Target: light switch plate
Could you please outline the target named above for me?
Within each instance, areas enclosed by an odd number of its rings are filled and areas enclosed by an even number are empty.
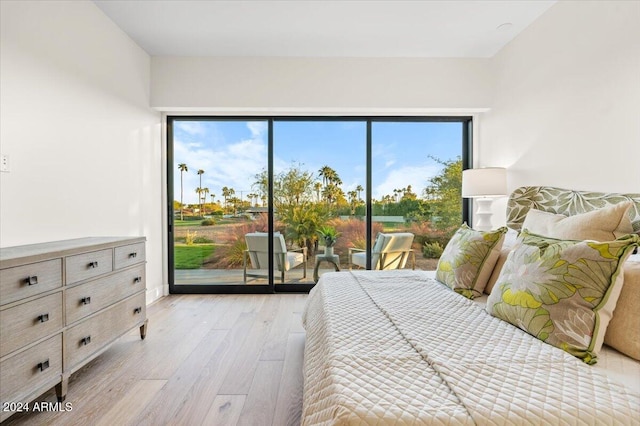
[[[9,155],[4,155],[3,153],[0,158],[0,171],[3,172],[10,172],[10,168]]]

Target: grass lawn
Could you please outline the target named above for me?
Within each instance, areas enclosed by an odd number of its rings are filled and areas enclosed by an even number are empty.
[[[247,222],[249,219],[226,218],[222,218],[218,216],[214,216],[213,219],[215,221],[215,225],[233,224]],[[200,226],[203,219],[193,220],[184,220],[174,219],[173,225],[176,227],[190,226],[192,227],[196,226]]]
[[[193,245],[189,246],[185,245],[174,245],[174,261],[175,269],[199,269],[207,258],[213,253],[215,248],[213,244],[201,244],[197,245]]]
[[[175,219],[173,224],[177,227],[184,226],[201,226],[201,223],[203,219],[197,220],[183,220]]]

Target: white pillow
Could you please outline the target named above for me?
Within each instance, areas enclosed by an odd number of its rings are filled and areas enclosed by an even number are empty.
[[[631,200],[585,213],[567,217],[563,215],[546,212],[534,209],[528,211],[521,229],[526,229],[531,233],[545,237],[566,240],[584,240],[609,241],[634,232],[628,212],[632,205]]]

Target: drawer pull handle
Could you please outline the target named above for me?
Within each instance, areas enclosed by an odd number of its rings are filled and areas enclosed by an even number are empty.
[[[38,363],[37,368],[41,372],[49,368],[50,364],[49,359],[45,360],[45,361]]]
[[[49,315],[50,314],[46,313],[38,316],[38,321],[42,323],[49,321]]]
[[[90,335],[85,337],[80,340],[80,344],[81,346],[85,346],[89,344],[91,341],[91,337]]]
[[[133,312],[135,313],[133,314],[140,314],[142,311],[142,307],[136,307]]]
[[[87,296],[88,297],[83,297],[80,301],[81,304],[83,305],[87,305],[91,303],[91,297]]]
[[[132,258],[136,258],[137,256],[137,252],[133,252],[129,254],[129,257]]]
[[[135,282],[133,283],[138,283],[142,281],[142,277],[140,276],[136,276],[138,277],[135,277],[133,281]]]
[[[90,268],[97,268],[98,266],[98,261],[93,261],[88,264],[89,269]]]
[[[35,276],[30,276],[26,278],[26,282],[29,286],[38,284],[38,279],[37,275],[33,275]]]

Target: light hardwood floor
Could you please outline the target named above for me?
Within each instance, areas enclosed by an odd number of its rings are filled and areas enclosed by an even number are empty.
[[[299,294],[280,294],[276,295],[183,295],[166,297],[148,307],[149,326],[146,340],[140,340],[137,330],[120,339],[108,351],[71,376],[66,402],[71,404],[72,411],[19,413],[8,419],[3,425],[203,425],[299,425],[302,406],[302,366],[305,335],[301,323],[301,314],[307,295]],[[55,393],[51,391],[36,399],[36,401],[56,402]]]

